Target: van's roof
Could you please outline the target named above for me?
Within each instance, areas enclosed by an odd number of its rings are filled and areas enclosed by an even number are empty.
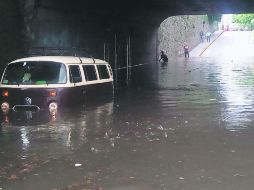
[[[86,63],[88,64],[92,63],[92,64],[96,63],[97,64],[103,64],[107,63],[106,61],[98,59],[89,58],[83,57],[65,56],[36,56],[34,57],[30,57],[18,59],[11,62],[12,63],[18,62],[31,61],[46,61],[59,62],[67,64],[83,63],[86,64]]]

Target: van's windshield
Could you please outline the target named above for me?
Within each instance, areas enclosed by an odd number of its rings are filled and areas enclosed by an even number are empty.
[[[25,62],[18,62],[9,64],[6,69],[2,80],[2,84],[11,85],[17,84],[18,85],[30,85],[51,84],[61,84],[66,83],[67,79],[67,74],[65,65],[61,63],[44,61],[29,61]]]

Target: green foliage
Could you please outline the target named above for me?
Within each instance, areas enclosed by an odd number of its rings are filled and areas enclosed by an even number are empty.
[[[232,20],[234,23],[238,23],[245,27],[246,27],[250,29],[254,29],[254,14],[235,14],[237,15],[233,15]]]

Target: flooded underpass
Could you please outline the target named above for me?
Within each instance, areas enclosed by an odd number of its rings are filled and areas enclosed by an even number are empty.
[[[253,105],[254,59],[226,59],[194,58],[186,59],[180,58],[171,61],[166,65],[159,64],[153,69],[156,74],[152,75],[146,86],[117,90],[112,100],[100,104],[64,110],[55,118],[46,119],[40,115],[31,117],[27,121],[17,118],[4,118],[0,131],[0,190],[79,190],[83,189],[100,190],[106,189],[115,190],[211,190],[219,189],[228,190],[252,190],[254,173],[254,154]]]

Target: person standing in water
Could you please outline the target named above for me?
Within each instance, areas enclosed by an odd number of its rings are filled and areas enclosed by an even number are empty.
[[[189,48],[186,42],[183,47],[184,48],[184,52],[185,58],[189,58]]]

